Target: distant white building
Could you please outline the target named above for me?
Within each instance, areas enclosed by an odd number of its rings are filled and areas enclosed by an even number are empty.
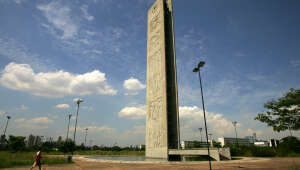
[[[139,144],[141,145],[138,145],[139,150],[145,149],[145,145],[143,144]]]
[[[242,145],[249,146],[251,143],[249,139],[245,138],[237,138],[225,137],[221,137],[223,138],[218,138],[218,142],[220,142],[222,147],[225,145],[231,144],[235,144],[236,142],[240,145]]]
[[[203,142],[197,141],[181,141],[180,143],[181,149],[193,148],[195,145],[202,147],[207,147],[207,145],[206,141],[201,141]],[[210,141],[209,139],[209,146],[211,142]]]
[[[192,147],[194,142],[192,141],[181,141],[181,143],[180,144],[182,149],[191,148]]]
[[[270,143],[266,141],[256,141],[258,142],[254,142],[255,147],[256,146],[260,146],[264,147],[269,146],[268,144]]]

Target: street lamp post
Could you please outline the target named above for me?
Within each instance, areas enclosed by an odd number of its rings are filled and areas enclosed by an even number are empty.
[[[82,101],[83,103],[83,100],[82,99],[78,99],[76,100],[77,106],[77,112],[75,126],[74,136],[73,140],[75,144],[76,144],[75,138],[76,140],[76,134],[77,122],[78,118],[79,106]]]
[[[72,116],[71,112],[68,116],[68,122],[67,135],[66,140],[70,139],[68,138],[69,132],[70,120]]]
[[[85,131],[86,131],[85,138],[85,147],[86,145],[86,141],[88,128],[86,128]]]
[[[211,133],[207,135],[211,136],[209,137],[210,139],[210,143],[211,147],[213,147],[212,134]]]
[[[202,128],[198,128],[200,132],[200,138],[201,136],[200,144],[201,146],[202,140]]]
[[[238,121],[233,121],[232,123],[235,129],[236,141],[237,146],[238,145],[237,132],[236,128],[237,122]]]
[[[7,116],[7,121],[6,125],[3,136],[5,137],[6,132],[9,120],[11,117],[9,116]]]
[[[204,61],[200,61],[197,67],[193,69],[193,72],[198,72],[199,79],[200,83],[201,94],[202,100],[203,113],[204,117],[205,128],[206,134],[207,150],[208,150],[209,166],[210,170],[212,169],[211,164],[211,160],[209,147],[208,142],[208,134],[207,129],[206,116],[205,112],[204,99],[203,95],[202,82],[200,72],[200,68],[204,66],[205,62]]]

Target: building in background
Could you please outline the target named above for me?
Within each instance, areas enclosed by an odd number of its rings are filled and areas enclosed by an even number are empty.
[[[191,141],[181,141],[180,145],[182,149],[190,148],[193,147],[193,143],[195,142]]]
[[[240,145],[248,146],[252,144],[249,139],[245,138],[239,138],[225,137],[221,137],[223,138],[218,138],[218,142],[220,142],[222,147],[224,147],[226,145],[231,145],[236,143],[236,142]]]
[[[139,150],[144,150],[145,149],[145,145],[143,144],[139,144],[141,145],[138,145]]]
[[[197,148],[206,147],[207,147],[207,143],[203,141],[204,142],[196,141],[181,141],[180,144],[181,149]],[[209,145],[211,146],[211,142],[212,141],[208,140],[209,141]]]
[[[40,146],[43,142],[44,137],[42,136],[35,136],[31,134],[30,134],[27,139],[26,143],[27,147],[38,146]]]
[[[245,139],[248,139],[250,143],[254,144],[256,141],[255,137],[253,136],[245,136]]]

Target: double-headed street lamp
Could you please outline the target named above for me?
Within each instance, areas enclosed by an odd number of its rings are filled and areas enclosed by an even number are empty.
[[[88,128],[87,128],[83,130],[87,131],[86,132],[85,137],[85,147],[86,145],[86,141]]]
[[[237,121],[233,121],[232,123],[235,129],[236,140],[236,144],[238,144],[237,133],[236,127],[237,123]]]
[[[69,115],[68,113],[68,122],[67,135],[66,140],[70,139],[68,138],[69,132],[70,120],[72,116],[71,112]]]
[[[76,140],[76,131],[77,125],[78,115],[80,103],[83,102],[83,99],[76,99],[76,101],[75,101],[77,104],[77,112],[75,125],[74,138],[73,140],[76,145],[75,138]]]
[[[213,147],[213,143],[212,134],[211,133],[207,135],[211,136],[209,137],[210,139],[210,143],[211,147]]]
[[[7,117],[7,121],[6,125],[3,136],[5,137],[6,132],[9,120],[11,117],[9,116],[5,116]]]
[[[202,140],[202,128],[198,128],[200,132],[200,138],[201,136],[200,144],[201,146]]]
[[[210,150],[209,151],[208,136],[207,128],[206,117],[205,111],[204,100],[202,86],[202,82],[200,72],[200,68],[204,66],[205,64],[205,62],[204,61],[200,61],[197,67],[193,69],[193,72],[198,72],[200,84],[201,93],[202,99],[202,103],[204,119],[205,126],[206,136],[207,148],[208,152],[209,164],[210,170],[212,169],[211,165]]]

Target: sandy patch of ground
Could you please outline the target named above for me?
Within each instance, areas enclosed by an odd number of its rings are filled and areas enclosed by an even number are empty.
[[[188,162],[170,163],[166,162],[158,163],[123,163],[96,161],[92,161],[84,159],[78,157],[74,159],[75,163],[74,164],[64,165],[43,166],[43,170],[96,170],[100,169],[105,170],[145,170],[149,169],[162,170],[191,170],[202,169],[204,170],[209,169],[208,162]],[[251,170],[257,170],[261,169],[268,170],[295,170],[300,168],[300,158],[245,158],[241,160],[226,161],[216,162],[212,162],[212,170],[232,170],[236,169]],[[20,167],[16,168],[6,168],[8,169],[23,170],[31,168],[29,167]]]

